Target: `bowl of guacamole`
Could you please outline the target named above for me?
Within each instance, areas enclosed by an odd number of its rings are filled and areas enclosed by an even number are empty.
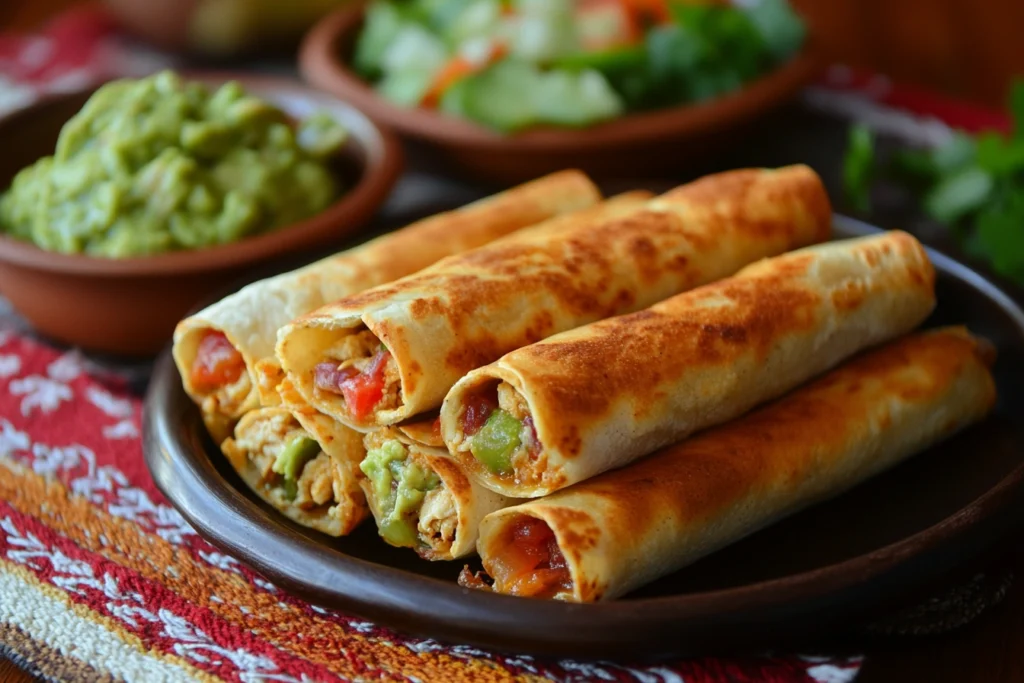
[[[81,91],[53,96],[0,118],[0,244],[0,292],[40,331],[60,341],[95,350],[135,355],[154,353],[169,339],[175,321],[206,296],[257,268],[273,270],[267,262],[293,253],[329,253],[369,219],[386,198],[401,169],[401,152],[395,137],[348,103],[290,80],[238,74],[162,72],[146,78],[114,81]]]
[[[110,258],[131,258],[227,244],[300,222],[326,209],[344,190],[344,182],[331,169],[331,158],[339,156],[348,139],[347,129],[327,112],[318,112],[296,123],[279,107],[246,91],[239,81],[229,81],[214,89],[166,71],[138,80],[121,80],[102,85],[61,129],[54,152],[20,171],[0,198],[0,230],[50,251]]]

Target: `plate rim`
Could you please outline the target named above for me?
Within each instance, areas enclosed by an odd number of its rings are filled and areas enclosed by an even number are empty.
[[[694,593],[583,604],[521,598],[466,589],[445,580],[354,557],[300,534],[285,517],[269,512],[218,474],[201,441],[173,435],[174,416],[155,410],[160,394],[182,392],[177,371],[166,348],[155,366],[143,413],[144,458],[158,488],[205,540],[235,556],[282,587],[312,602],[372,619],[380,625],[431,637],[453,639],[495,649],[563,654],[597,650],[585,635],[609,628],[612,622],[622,631],[637,626],[670,628],[681,620],[726,620],[753,609],[777,610],[817,600],[895,572],[917,558],[936,553],[954,539],[991,520],[1024,489],[1024,461],[986,491],[944,519],[880,548],[831,564],[759,582]],[[983,294],[1009,316],[1024,341],[1024,311],[1003,288],[965,264],[929,246],[928,253],[937,270],[943,270]],[[314,567],[330,562],[334,576],[343,575],[347,582],[326,587],[301,578],[294,566]],[[522,633],[530,620],[547,628],[554,622],[566,630],[566,640],[547,644]],[[880,228],[836,213],[832,224],[851,237],[882,232]],[[182,447],[199,448],[199,455],[186,459],[173,457],[168,449],[168,438]],[[257,554],[245,547],[244,538],[259,533],[266,547]],[[288,550],[288,561],[272,556],[275,549]],[[234,537],[216,526],[247,530]],[[182,410],[196,409],[186,397]],[[627,635],[622,642],[638,655]],[[511,637],[500,634],[509,628]]]

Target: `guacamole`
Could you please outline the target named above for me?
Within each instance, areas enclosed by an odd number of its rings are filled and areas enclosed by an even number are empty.
[[[283,111],[245,92],[238,82],[228,82],[212,93],[202,84],[186,82],[170,71],[139,80],[120,80],[102,86],[61,130],[54,154],[21,171],[0,200],[0,230],[49,250],[115,258],[136,257],[183,249],[195,249],[228,243],[306,218],[329,206],[340,190],[325,161],[345,143],[345,131],[326,114],[316,114],[295,126]]]
[[[423,501],[426,492],[436,488],[441,482],[436,474],[407,460],[408,450],[397,440],[387,440],[379,448],[369,450],[360,467],[373,486],[373,492],[379,508],[378,526],[381,537],[392,545],[403,547],[414,547],[417,542],[415,518]]]

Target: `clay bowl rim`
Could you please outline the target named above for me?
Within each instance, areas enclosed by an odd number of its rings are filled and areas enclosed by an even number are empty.
[[[554,153],[627,147],[655,141],[661,138],[704,133],[728,128],[782,102],[812,80],[823,65],[812,37],[809,33],[800,52],[779,67],[729,94],[701,103],[688,103],[647,112],[631,113],[611,121],[583,128],[540,127],[509,135],[498,133],[474,122],[419,108],[404,108],[385,99],[349,67],[348,61],[342,57],[341,44],[348,41],[361,26],[366,3],[357,3],[330,13],[313,26],[303,39],[299,52],[299,71],[309,83],[352,103],[404,134],[431,142],[517,151]]]
[[[369,152],[359,160],[361,172],[358,180],[325,209],[309,218],[237,242],[201,249],[179,251],[151,256],[120,259],[54,252],[0,233],[0,261],[18,266],[64,274],[85,275],[101,278],[152,277],[224,270],[273,258],[283,254],[314,248],[333,233],[339,237],[354,231],[344,229],[347,214],[355,214],[355,228],[365,222],[386,200],[403,169],[404,157],[398,138],[390,129],[371,118],[358,107],[342,98],[287,78],[239,72],[186,70],[179,72],[184,79],[214,84],[237,80],[247,87],[266,88],[314,98],[331,97],[353,116],[362,120],[358,130],[349,130],[349,135],[365,149],[379,148],[380,154]],[[28,106],[0,115],[0,140],[15,132],[20,122],[41,108],[94,91],[103,83],[94,83],[76,90],[43,96]]]

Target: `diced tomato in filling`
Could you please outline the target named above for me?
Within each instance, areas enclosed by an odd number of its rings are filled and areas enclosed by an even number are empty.
[[[314,369],[314,383],[317,388],[328,392],[340,394],[344,397],[348,411],[359,421],[365,420],[383,397],[385,381],[385,366],[390,354],[386,349],[381,349],[373,358],[365,370],[361,372],[352,366],[339,370],[335,363],[327,362],[317,364]]]
[[[194,388],[200,391],[211,391],[237,381],[245,369],[244,359],[222,332],[211,331],[206,334],[199,343],[196,356],[191,367],[191,382]]]
[[[431,428],[433,437],[440,439],[441,435],[441,420],[439,415],[433,422]]]
[[[484,69],[502,58],[507,54],[507,49],[502,43],[492,43],[487,46],[486,52],[481,53],[475,60],[462,55],[457,56],[443,66],[435,77],[433,82],[424,95],[420,105],[429,108],[436,108],[445,92],[458,81]]]
[[[463,433],[467,436],[471,436],[479,431],[487,420],[497,407],[497,402],[495,398],[482,394],[471,394],[465,400],[466,405],[463,417]]]
[[[572,590],[572,580],[564,556],[550,527],[542,520],[524,516],[514,523],[509,534],[508,550],[502,557],[502,566],[494,572],[496,580],[501,582],[505,591],[515,595],[534,597],[551,597],[560,592]]]
[[[540,444],[536,429],[536,426],[532,415],[527,415],[523,421],[524,425],[528,431],[529,437],[525,444],[529,455],[534,456],[540,451]]]

